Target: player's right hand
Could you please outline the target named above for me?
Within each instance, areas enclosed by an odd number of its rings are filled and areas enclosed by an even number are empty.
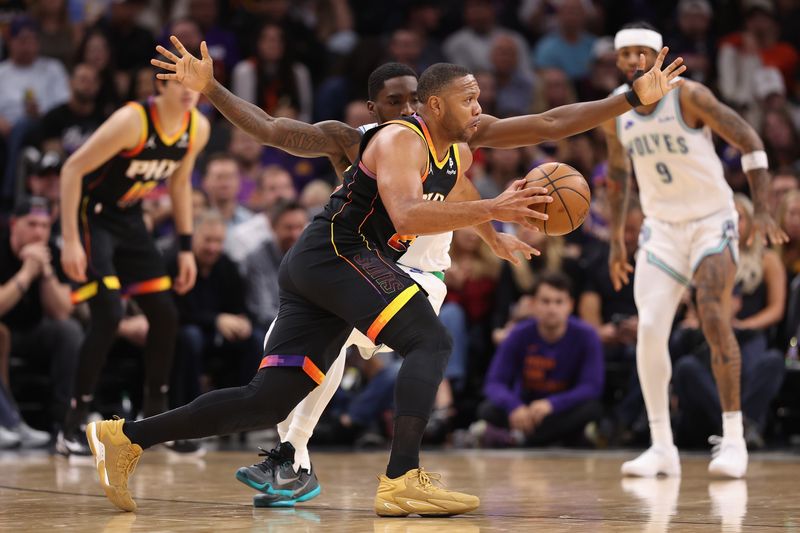
[[[86,276],[87,260],[83,247],[79,241],[65,241],[61,254],[61,263],[65,274],[72,280],[78,282],[87,282]]]
[[[157,78],[163,80],[176,80],[188,88],[202,93],[206,88],[211,86],[214,79],[213,74],[213,60],[209,54],[206,42],[202,41],[200,46],[201,60],[189,53],[177,37],[173,35],[169,38],[177,50],[178,56],[160,45],[156,46],[156,51],[165,57],[169,62],[151,58],[151,64],[169,72],[167,73],[157,73]]]
[[[542,187],[531,187],[525,188],[526,179],[514,180],[508,188],[495,198],[490,200],[492,219],[505,222],[513,222],[538,231],[537,227],[529,219],[547,220],[549,216],[542,212],[536,211],[530,207],[539,204],[553,202],[552,197],[547,194],[547,189]]]
[[[612,284],[615,291],[620,291],[624,285],[629,284],[630,280],[629,275],[634,272],[634,268],[627,260],[627,252],[625,244],[623,240],[616,240],[612,239],[610,248],[609,263],[609,271]]]

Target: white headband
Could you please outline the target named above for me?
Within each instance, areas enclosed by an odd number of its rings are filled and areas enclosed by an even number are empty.
[[[619,50],[624,47],[633,46],[645,46],[659,52],[663,45],[663,40],[661,34],[649,29],[637,28],[632,29],[624,29],[617,32],[614,41],[615,50]]]

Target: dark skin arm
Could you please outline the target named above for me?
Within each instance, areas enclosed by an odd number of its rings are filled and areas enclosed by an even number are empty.
[[[685,122],[692,127],[708,126],[717,134],[744,154],[764,149],[763,143],[756,132],[745,120],[729,107],[718,100],[708,88],[699,83],[687,81],[680,94],[680,100]],[[768,202],[770,175],[767,169],[757,169],[746,172],[755,209],[754,220],[754,232],[750,239],[766,237],[771,244],[778,244],[788,242],[788,237],[780,228],[769,211]]]
[[[624,239],[624,222],[626,218],[631,179],[631,163],[627,153],[617,136],[615,120],[611,120],[603,124],[603,131],[605,135],[608,148],[608,176],[607,195],[609,206],[611,235],[610,242],[609,270],[613,287],[617,291],[629,283],[630,275],[634,269],[627,259],[627,252]]]
[[[214,106],[233,124],[249,134],[261,144],[275,147],[299,157],[328,157],[340,175],[358,154],[361,137],[356,129],[337,121],[326,121],[315,124],[309,124],[292,119],[272,117],[259,107],[236,96],[216,81],[213,77],[213,64],[205,42],[201,43],[201,59],[192,56],[174,35],[171,39],[178,52],[178,56],[161,46],[156,48],[169,62],[152,59],[151,64],[171,72],[167,74],[160,73],[156,77],[166,80],[177,80],[185,86],[205,94]]]
[[[558,107],[540,114],[501,119],[488,115],[482,115],[478,130],[468,143],[473,150],[479,147],[512,148],[527,146],[546,141],[557,140],[587,131],[631,109],[624,95],[619,94],[602,100],[572,104]],[[682,84],[682,80],[675,80],[686,68],[682,63],[682,58],[678,58],[664,69],[660,70],[668,50],[665,46],[659,54],[652,69],[636,80],[633,84],[633,89],[645,106],[657,101],[669,92]],[[645,59],[643,54],[640,58],[640,69],[645,69]]]
[[[421,177],[428,163],[428,149],[420,137],[410,129],[397,125],[389,125],[376,134],[363,154],[362,161],[379,176],[378,185],[379,194],[398,233],[404,235],[438,234],[463,227],[477,225],[493,220],[512,221],[532,228],[529,218],[543,218],[547,216],[529,209],[531,205],[552,201],[552,197],[544,196],[546,189],[533,187],[523,189],[525,180],[518,180],[496,198],[489,200],[454,202],[431,202],[424,200]]]

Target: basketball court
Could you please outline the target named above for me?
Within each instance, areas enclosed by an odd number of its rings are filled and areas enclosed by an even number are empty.
[[[377,518],[372,509],[377,473],[384,469],[387,453],[313,453],[313,458],[323,489],[321,496],[294,509],[255,509],[250,501],[254,492],[234,479],[235,468],[256,461],[255,453],[210,451],[203,459],[174,461],[166,452],[146,452],[130,484],[139,508],[136,514],[120,512],[102,494],[93,465],[70,465],[64,459],[42,452],[0,453],[0,531],[171,531],[175,532],[224,531],[302,532],[309,531],[459,533],[508,531],[575,532],[611,532],[800,531],[800,510],[797,480],[800,475],[800,457],[780,454],[752,454],[747,481],[712,481],[706,473],[708,458],[705,454],[682,454],[683,475],[682,479],[621,479],[618,473],[621,463],[635,454],[627,452],[509,451],[443,451],[423,453],[423,464],[444,475],[448,486],[481,496],[482,504],[476,513],[443,519]]]

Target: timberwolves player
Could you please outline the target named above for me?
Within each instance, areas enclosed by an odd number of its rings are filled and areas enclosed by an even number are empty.
[[[742,118],[716,99],[708,88],[687,79],[683,87],[655,104],[640,106],[603,125],[609,148],[609,167],[612,228],[610,272],[616,290],[628,282],[632,266],[627,264],[623,230],[630,173],[629,159],[633,161],[645,220],[640,239],[634,290],[639,315],[637,353],[637,367],[650,425],[652,446],[636,459],[622,464],[622,474],[634,476],[680,475],[680,463],[671,430],[667,395],[672,368],[667,346],[674,314],[686,287],[694,287],[701,324],[712,353],[712,365],[723,411],[722,436],[709,438],[715,446],[709,468],[711,475],[739,478],[745,475],[748,459],[743,433],[740,405],[740,352],[731,325],[731,302],[737,255],[737,215],[720,161],[715,152],[711,134],[712,130],[742,152],[742,169],[747,173],[754,201],[756,229],[777,244],[786,240],[767,209],[768,179],[766,155],[758,135]],[[651,66],[662,46],[662,36],[645,24],[634,24],[616,33],[617,66],[631,79],[641,54]],[[625,84],[615,92],[619,93],[629,90]]]
[[[199,94],[175,82],[156,81],[159,95],[147,101],[130,103],[117,110],[64,164],[61,175],[63,251],[61,257],[65,273],[80,286],[73,294],[73,302],[87,301],[91,311],[91,324],[80,353],[70,410],[57,440],[57,452],[69,456],[91,455],[80,427],[84,423],[96,384],[122,316],[122,296],[132,296],[148,318],[149,328],[144,352],[146,375],[143,411],[146,417],[167,410],[167,393],[177,327],[177,312],[169,292],[172,285],[163,261],[143,221],[141,199],[166,180],[172,201],[180,246],[178,259],[179,273],[173,289],[182,294],[194,286],[196,268],[190,246],[192,226],[190,178],[197,154],[204,148],[209,135],[209,122],[194,109]],[[194,452],[192,443],[169,443],[174,452]]]

